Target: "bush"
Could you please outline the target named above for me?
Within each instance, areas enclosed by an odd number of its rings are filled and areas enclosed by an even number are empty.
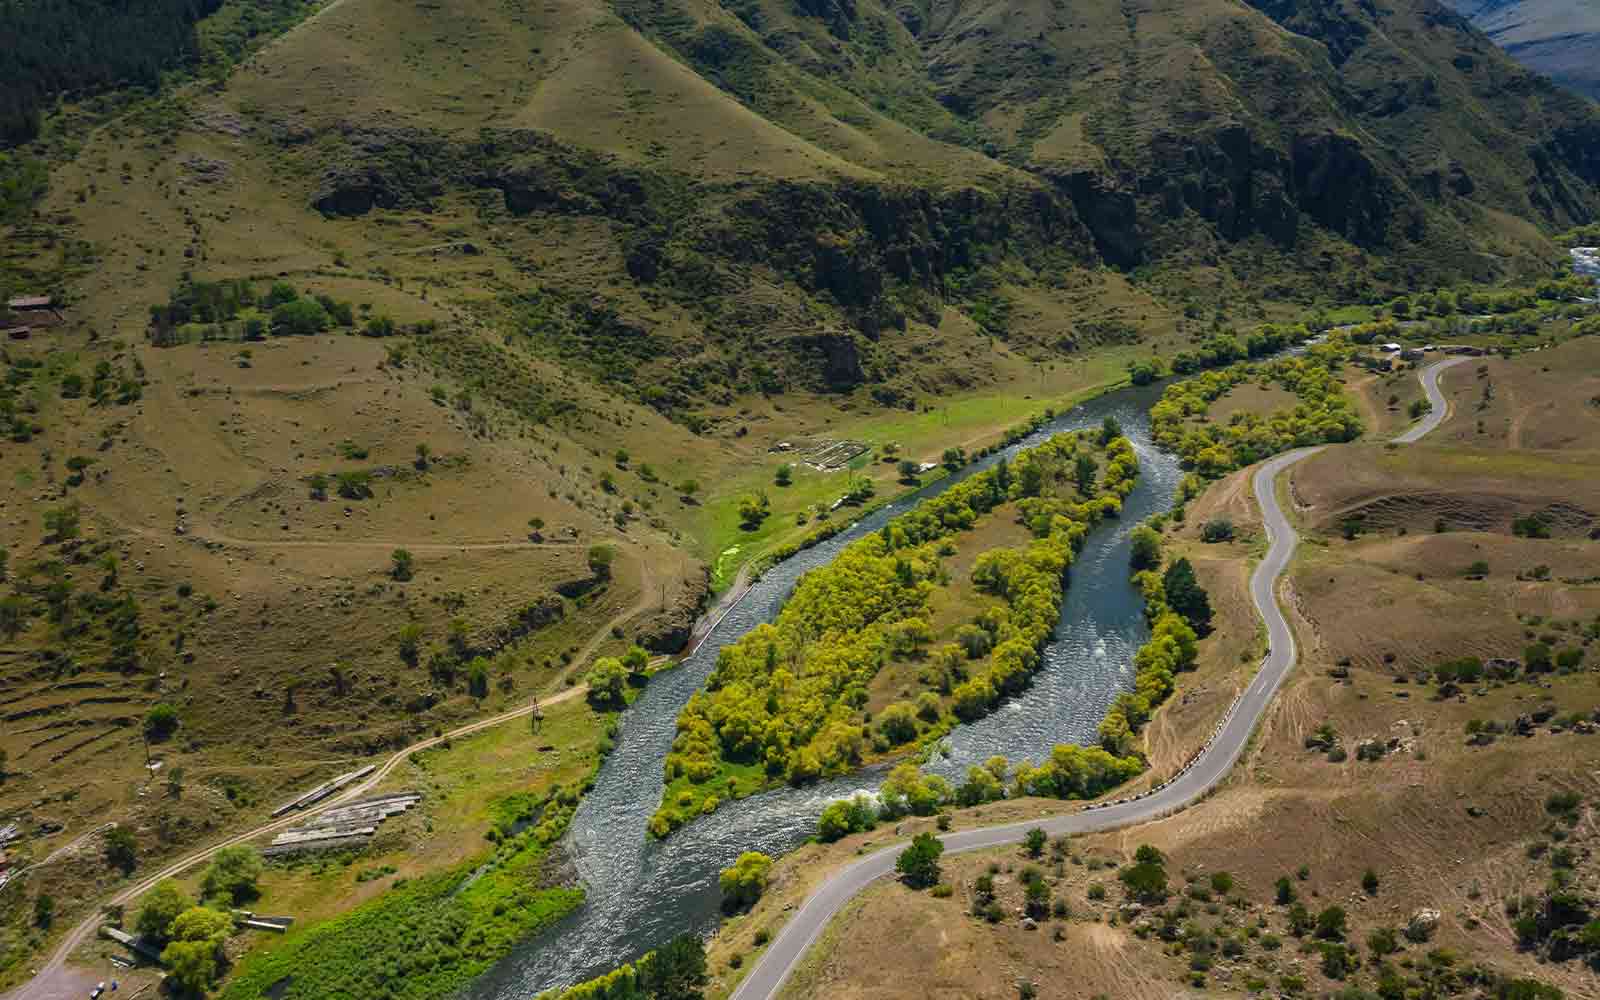
[[[328,328],[330,319],[324,307],[314,299],[296,299],[277,306],[271,310],[271,331],[276,336],[309,336],[322,332]]]
[[[587,698],[597,707],[607,709],[622,707],[626,702],[626,687],[628,680],[628,670],[616,657],[602,657],[596,661],[584,679],[589,688]]]
[[[136,844],[133,832],[128,826],[119,824],[111,827],[105,834],[105,856],[108,863],[122,870],[124,874],[131,873],[136,866]]]
[[[1234,540],[1235,534],[1235,528],[1231,520],[1218,518],[1209,521],[1203,526],[1201,534],[1202,541],[1208,543],[1217,543]]]
[[[1465,574],[1468,578],[1477,579],[1481,579],[1485,577],[1489,574],[1490,570],[1489,564],[1483,560],[1478,560],[1470,564],[1467,569]]]
[[[158,703],[147,712],[144,719],[144,731],[150,739],[160,740],[171,736],[180,725],[179,715],[175,707],[167,703]]]
[[[823,843],[832,842],[854,833],[871,829],[876,822],[876,814],[871,800],[866,795],[858,795],[851,799],[836,801],[825,807],[818,821],[818,837]]]
[[[1147,525],[1140,525],[1134,529],[1131,538],[1130,565],[1134,571],[1153,570],[1161,564],[1161,536]]]
[[[930,887],[939,881],[941,873],[938,862],[944,850],[944,844],[930,833],[919,833],[913,840],[910,846],[901,852],[896,862],[896,869],[908,885],[918,889]]]
[[[758,900],[766,888],[773,863],[773,858],[759,852],[742,853],[734,865],[722,871],[719,877],[719,886],[722,893],[724,910],[733,911],[748,908]]]
[[[242,844],[219,850],[203,875],[201,889],[206,899],[216,901],[225,906],[243,904],[258,896],[258,881],[264,869],[262,858],[253,846]]]
[[[168,940],[171,926],[174,920],[191,905],[176,882],[169,879],[159,883],[143,897],[135,922],[135,928],[138,934],[158,945]]]
[[[1027,831],[1023,843],[1029,856],[1035,858],[1041,857],[1047,841],[1047,835],[1043,829],[1035,827]]]
[[[611,578],[612,568],[616,555],[616,551],[611,545],[593,545],[587,552],[587,564],[592,574],[598,579],[605,580]]]

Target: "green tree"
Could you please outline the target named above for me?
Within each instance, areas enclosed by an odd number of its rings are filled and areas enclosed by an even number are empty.
[[[1168,877],[1164,867],[1164,861],[1159,852],[1149,845],[1143,845],[1135,855],[1135,863],[1119,870],[1118,875],[1131,897],[1142,903],[1155,904],[1163,902],[1168,897]]]
[[[12,594],[0,599],[0,631],[4,632],[8,638],[14,638],[26,628],[32,607],[26,598],[17,594]]]
[[[879,732],[893,745],[908,743],[917,737],[918,731],[915,707],[908,702],[898,701],[885,706],[877,716],[876,723]]]
[[[337,474],[337,491],[339,496],[346,499],[355,500],[364,499],[373,496],[370,484],[370,474],[364,471],[346,471]]]
[[[836,841],[851,834],[871,829],[876,820],[875,811],[870,799],[863,795],[857,795],[851,799],[834,801],[825,807],[818,821],[818,839],[825,843]]]
[[[587,564],[592,574],[596,579],[607,580],[611,578],[613,565],[616,555],[616,551],[612,546],[601,544],[590,546],[587,555]]]
[[[1203,526],[1201,536],[1203,542],[1210,543],[1217,543],[1232,540],[1235,536],[1235,528],[1231,520],[1224,518],[1217,518],[1209,521]]]
[[[792,484],[793,480],[793,471],[791,466],[787,464],[783,464],[778,467],[774,476],[775,485],[782,487],[786,487]]]
[[[420,654],[420,644],[423,634],[422,626],[417,623],[409,623],[401,628],[397,635],[398,649],[401,659],[410,666],[417,666]]]
[[[1079,453],[1075,459],[1074,468],[1074,481],[1080,493],[1087,496],[1092,492],[1098,471],[1098,467],[1093,457],[1085,453]]]
[[[272,308],[270,322],[272,333],[276,336],[311,336],[328,329],[330,319],[324,307],[314,299],[297,299]]]
[[[1024,840],[1025,849],[1030,857],[1037,858],[1041,856],[1047,841],[1047,835],[1043,829],[1035,827],[1027,831]]]
[[[54,911],[54,898],[48,894],[42,893],[35,897],[33,911],[33,922],[36,927],[43,930],[48,930],[53,923]]]
[[[143,896],[134,926],[140,935],[150,941],[160,944],[169,939],[171,925],[178,915],[189,908],[191,904],[175,881],[169,879],[159,883]]]
[[[1287,875],[1279,878],[1275,884],[1275,898],[1278,905],[1288,905],[1296,900],[1296,892],[1292,881]]]
[[[732,911],[748,908],[758,900],[766,888],[773,863],[773,859],[763,853],[751,851],[741,854],[734,865],[723,870],[719,877],[719,885],[722,893],[724,909]]]
[[[1213,612],[1206,592],[1197,581],[1192,565],[1186,557],[1177,560],[1167,569],[1163,577],[1163,589],[1169,606],[1186,620],[1199,637],[1206,637],[1212,630]]]
[[[80,518],[81,506],[74,501],[63,506],[46,509],[41,519],[51,542],[64,542],[78,537],[80,530]]]
[[[407,549],[397,548],[392,552],[391,557],[392,562],[391,575],[395,580],[403,582],[413,579],[413,556]]]
[[[136,842],[132,829],[125,825],[116,824],[105,832],[104,854],[108,863],[127,874],[132,872],[137,864]]]
[[[468,665],[467,672],[468,691],[471,696],[478,698],[487,697],[489,685],[489,661],[480,655],[472,659]]]
[[[641,674],[648,668],[650,659],[649,653],[638,645],[632,645],[624,654],[621,659],[622,664],[630,674]]]
[[[296,300],[299,296],[298,292],[290,283],[280,281],[273,283],[268,292],[261,302],[262,307],[269,310],[283,304]]]
[[[208,941],[173,941],[166,946],[161,955],[161,959],[181,995],[203,997],[206,991],[216,979],[219,969],[217,946]]]
[[[944,850],[944,843],[931,834],[924,832],[916,835],[910,844],[897,858],[896,869],[908,885],[919,890],[937,884],[941,876],[939,860]]]
[[[1335,905],[1326,908],[1318,914],[1316,922],[1316,938],[1327,940],[1343,940],[1346,933],[1346,914],[1342,907]]]
[[[164,702],[154,705],[146,714],[144,720],[144,731],[150,739],[158,740],[168,738],[179,727],[180,721],[178,713],[174,706]]]
[[[1369,868],[1364,872],[1361,882],[1362,886],[1365,893],[1370,896],[1375,896],[1378,892],[1380,883],[1377,875],[1373,869]]]
[[[620,708],[626,703],[625,692],[628,681],[628,671],[616,657],[602,657],[596,661],[585,677],[585,682],[588,686],[588,698],[595,706],[603,708]]]
[[[950,472],[955,472],[965,465],[967,460],[964,450],[958,447],[953,447],[945,450],[942,455],[942,463]]]
[[[258,881],[265,868],[260,853],[251,845],[241,844],[220,849],[205,870],[201,883],[202,893],[207,900],[215,900],[224,905],[240,905],[253,899],[258,895]]]
[[[1102,447],[1107,445],[1113,440],[1123,434],[1119,423],[1114,416],[1107,415],[1102,422],[1099,438],[1099,442]]]
[[[919,468],[916,462],[909,460],[903,460],[898,463],[897,469],[901,481],[907,483],[913,483],[918,481]]]
[[[1154,570],[1161,564],[1161,535],[1148,525],[1141,524],[1133,529],[1131,536],[1130,565],[1134,571]]]
[[[643,994],[651,1000],[701,1000],[703,987],[708,983],[707,965],[703,942],[695,934],[683,934],[652,952],[637,964],[638,985]]]

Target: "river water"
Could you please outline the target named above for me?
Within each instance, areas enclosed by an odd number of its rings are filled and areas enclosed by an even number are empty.
[[[719,650],[758,624],[773,620],[802,573],[829,562],[843,547],[905,510],[998,460],[993,456],[864,518],[851,529],[770,569],[680,667],[656,676],[623,717],[620,738],[574,818],[567,840],[586,890],[586,902],[557,927],[524,943],[462,993],[469,1000],[528,1000],[540,991],[597,976],[686,931],[709,933],[718,920],[718,874],[744,851],[757,850],[775,856],[794,849],[814,833],[817,816],[831,800],[878,787],[881,768],[800,789],[785,788],[723,805],[714,815],[697,819],[661,842],[648,839],[645,825],[659,803],[664,784],[663,761],[674,739],[676,715],[714,667]],[[957,727],[928,768],[955,779],[991,755],[1036,761],[1056,743],[1094,741],[1098,724],[1114,697],[1133,683],[1132,655],[1147,635],[1140,596],[1128,580],[1129,532],[1140,520],[1169,508],[1181,473],[1174,457],[1155,448],[1149,437],[1148,409],[1160,395],[1160,386],[1123,388],[1076,407],[1006,453],[1030,446],[1057,432],[1099,426],[1106,415],[1115,416],[1137,451],[1141,474],[1120,518],[1092,531],[1073,568],[1060,623],[1030,688],[975,724]]]

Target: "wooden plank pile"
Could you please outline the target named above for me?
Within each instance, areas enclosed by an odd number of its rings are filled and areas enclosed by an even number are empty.
[[[267,856],[278,856],[305,851],[364,846],[375,834],[382,823],[391,816],[406,812],[422,799],[421,793],[399,792],[356,801],[327,810],[311,818],[304,824],[280,833],[262,853]]]

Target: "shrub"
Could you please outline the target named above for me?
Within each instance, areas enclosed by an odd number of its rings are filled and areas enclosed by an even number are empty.
[[[314,299],[297,299],[274,307],[271,312],[271,331],[276,336],[305,336],[314,335],[328,329],[330,319],[324,307]]]
[[[1024,840],[1024,846],[1029,856],[1035,858],[1041,857],[1047,841],[1047,835],[1043,829],[1035,827],[1027,831]]]
[[[592,546],[587,552],[587,563],[591,572],[596,578],[604,580],[610,578],[613,564],[615,560],[616,551],[612,546],[600,544]]]
[[[1375,896],[1378,891],[1380,883],[1377,875],[1372,869],[1368,868],[1363,874],[1361,882],[1363,890],[1368,896]]]
[[[926,888],[939,882],[941,873],[938,861],[944,850],[944,844],[930,833],[919,833],[912,842],[897,858],[896,869],[907,884],[914,888]]]
[[[763,853],[751,851],[742,853],[734,865],[722,871],[719,877],[719,886],[722,892],[724,909],[731,911],[747,908],[755,903],[765,890],[774,860]]]
[[[203,895],[209,900],[216,900],[225,905],[239,905],[254,899],[258,893],[257,883],[264,869],[261,856],[253,846],[242,844],[224,848],[217,853],[203,875],[201,886]]]
[[[143,897],[135,922],[135,929],[143,937],[159,945],[167,941],[172,922],[191,905],[176,882],[169,879],[159,883]]]
[[[147,711],[144,720],[144,731],[149,738],[158,740],[168,738],[180,725],[179,715],[175,707],[167,703],[158,703]]]
[[[107,862],[126,873],[131,873],[136,866],[136,844],[133,831],[125,825],[119,824],[108,829],[105,836],[105,855]]]
[[[1151,570],[1157,568],[1161,561],[1161,536],[1147,525],[1140,525],[1134,529],[1131,536],[1130,565],[1134,571]]]
[[[1208,543],[1218,543],[1232,540],[1235,536],[1235,528],[1231,520],[1218,518],[1209,521],[1203,526],[1201,534],[1202,541]]]
[[[628,679],[628,671],[616,657],[602,657],[596,661],[585,677],[585,683],[589,686],[588,698],[595,706],[603,708],[618,708],[625,704],[626,700],[625,692]]]
[[[864,795],[858,795],[851,799],[836,801],[825,807],[818,821],[818,839],[824,842],[832,842],[854,833],[871,829],[877,819],[871,800]]]

